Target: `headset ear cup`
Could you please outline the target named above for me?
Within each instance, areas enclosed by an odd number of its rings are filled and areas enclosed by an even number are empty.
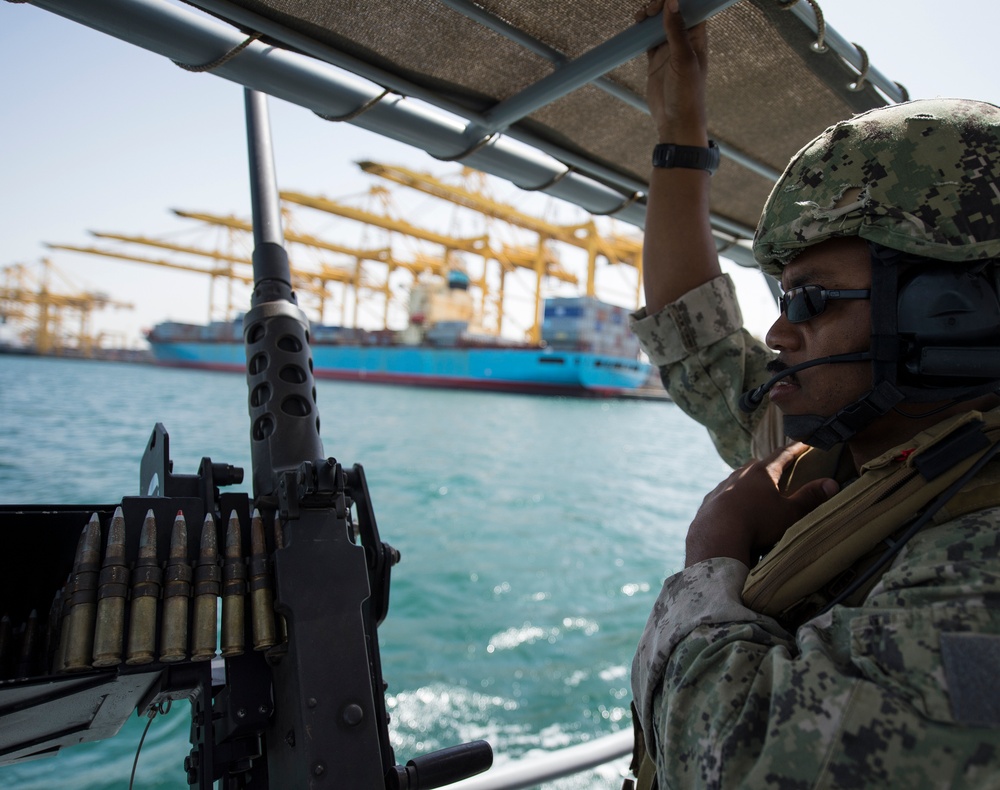
[[[900,372],[911,385],[941,386],[944,382],[923,380],[919,374],[919,357],[925,350],[937,347],[956,348],[1000,347],[1000,305],[994,281],[982,271],[972,271],[969,266],[913,264],[900,281],[897,302],[897,329],[903,352],[903,368]],[[950,380],[952,386],[958,383],[954,378]]]

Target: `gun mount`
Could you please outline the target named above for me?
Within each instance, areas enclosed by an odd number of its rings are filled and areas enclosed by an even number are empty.
[[[345,467],[322,452],[307,323],[295,304],[282,240],[264,96],[247,90],[247,117],[255,227],[254,294],[245,325],[254,496],[221,490],[243,480],[243,469],[203,458],[197,475],[175,475],[169,455],[169,436],[161,424],[155,426],[140,464],[140,494],[113,504],[82,505],[0,506],[0,529],[5,546],[0,569],[0,764],[52,755],[61,747],[114,735],[134,709],[150,715],[181,699],[191,702],[191,752],[184,764],[188,784],[201,790],[250,787],[415,790],[442,786],[490,768],[493,751],[480,740],[396,764],[390,740],[377,630],[388,612],[390,571],[400,554],[380,539],[363,467]]]

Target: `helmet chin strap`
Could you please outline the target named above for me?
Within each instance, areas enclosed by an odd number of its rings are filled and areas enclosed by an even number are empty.
[[[904,399],[905,395],[892,383],[884,381],[852,403],[842,408],[832,416],[826,418],[816,415],[784,415],[783,420],[786,435],[821,450],[826,450],[851,438],[878,418],[885,414]]]
[[[906,398],[906,393],[896,384],[900,352],[897,323],[898,268],[895,257],[885,258],[879,256],[877,248],[870,244],[869,249],[872,267],[871,320],[871,336],[870,357],[872,364],[873,387],[864,394],[829,417],[810,415],[784,417],[784,428],[787,435],[822,450],[826,450],[854,436]]]

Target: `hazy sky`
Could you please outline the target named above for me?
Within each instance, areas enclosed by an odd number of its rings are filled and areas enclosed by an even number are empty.
[[[94,244],[88,230],[154,236],[205,248],[223,245],[218,233],[170,214],[172,208],[249,216],[242,89],[212,75],[186,73],[165,59],[25,4],[1,3],[0,8],[0,118],[0,173],[4,196],[0,218],[0,265],[35,262],[47,255],[71,283],[53,282],[54,289],[99,290],[136,305],[135,311],[105,311],[97,316],[97,327],[138,338],[138,330],[165,319],[205,321],[208,310],[208,282],[206,277],[66,252],[47,252],[41,242]],[[827,0],[821,3],[829,26],[867,49],[872,61],[884,74],[907,85],[913,97],[966,96],[1000,103],[1000,78],[995,55],[1000,6],[995,0],[961,0],[948,4],[926,0]],[[338,198],[364,194],[376,181],[360,172],[351,162],[367,158],[445,175],[457,171],[416,150],[345,124],[330,124],[299,108],[272,99],[271,118],[281,187]],[[454,220],[447,204],[411,197],[406,204],[408,221],[447,229]],[[523,204],[526,194],[498,181],[491,182],[496,197]],[[770,308],[755,309],[756,295],[743,307],[757,327],[767,325]],[[626,297],[634,286],[624,274],[609,282],[615,296]],[[345,223],[330,218],[326,236],[348,234]],[[370,233],[351,242],[380,247],[386,239]],[[139,253],[161,258],[167,255],[150,249]],[[224,294],[218,290],[217,305],[224,304]]]

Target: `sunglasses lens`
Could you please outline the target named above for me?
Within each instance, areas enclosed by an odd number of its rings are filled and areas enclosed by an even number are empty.
[[[809,285],[791,289],[785,293],[783,301],[788,321],[792,323],[805,322],[822,313],[825,307],[826,301],[819,286]]]

